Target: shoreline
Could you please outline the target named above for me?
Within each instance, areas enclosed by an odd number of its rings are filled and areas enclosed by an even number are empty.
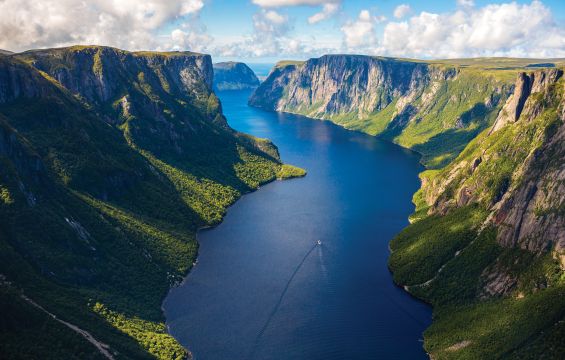
[[[287,181],[302,178],[307,176],[307,172],[301,176],[295,176],[283,178],[275,177],[271,180],[260,183],[256,188],[242,193],[231,203],[227,206],[222,214],[221,219],[216,223],[208,225],[204,225],[197,228],[194,235],[197,246],[195,255],[192,264],[185,274],[182,275],[183,280],[170,286],[164,297],[162,299],[160,308],[162,313],[167,334],[171,336],[186,350],[188,355],[187,359],[193,359],[192,354],[190,350],[179,342],[173,335],[170,330],[165,313],[164,304],[165,301],[173,289],[177,288],[186,283],[194,267],[198,264],[200,243],[198,236],[201,231],[209,231],[214,229],[223,223],[225,217],[231,207],[232,207],[245,196],[259,191],[264,186],[279,181]],[[280,161],[281,168],[284,165],[290,165]]]
[[[418,164],[423,167],[423,170],[418,173],[419,186],[412,196],[411,204],[415,206],[416,205],[413,201],[414,194],[422,188],[422,181],[420,175],[423,172],[430,169],[422,163],[423,154],[415,150],[408,148],[376,135],[374,135],[358,130],[349,129],[346,127],[335,122],[330,119],[308,117],[302,114],[292,112],[267,110],[263,108],[253,106],[248,104],[248,106],[267,112],[271,113],[292,114],[290,115],[300,116],[312,120],[327,122],[348,131],[373,137],[387,143],[398,147],[404,151],[407,151],[418,156]],[[387,259],[387,266],[392,282],[395,287],[400,288],[412,298],[417,301],[428,306],[432,309],[432,323],[433,321],[433,312],[434,308],[432,304],[418,297],[408,290],[407,285],[397,283],[394,279],[393,273],[388,264],[388,259],[393,252],[390,247],[391,238],[387,243],[387,247],[389,251],[389,255]],[[410,214],[407,218],[408,224],[399,231],[403,230],[410,225]],[[422,341],[422,349],[426,350],[423,345],[425,341]],[[431,324],[425,328],[429,328]],[[429,358],[429,353],[426,353]],[[422,334],[422,340],[423,338],[423,332]]]
[[[198,264],[200,243],[199,236],[200,232],[214,229],[223,223],[225,217],[232,206],[245,196],[260,190],[265,185],[271,184],[276,181],[284,181],[296,178],[306,177],[306,173],[302,176],[296,176],[285,178],[280,178],[276,177],[272,180],[261,183],[257,188],[243,193],[228,206],[222,216],[221,220],[214,224],[201,226],[196,230],[195,237],[197,244],[197,249],[193,264],[183,277],[182,281],[170,287],[166,295],[161,303],[161,307],[165,320],[165,324],[168,334],[174,337],[171,333],[164,311],[164,302],[172,290],[185,284],[188,280],[194,267]],[[403,151],[410,153],[413,156],[417,156],[417,162],[418,166],[422,166],[422,170],[417,172],[419,174],[428,169],[421,161],[423,155],[416,151],[402,146],[386,139],[357,130],[349,129],[328,119],[311,118],[304,115],[289,112],[271,111],[247,105],[256,109],[270,113],[276,113],[289,114],[306,118],[310,121],[315,120],[324,121],[349,132],[357,133],[375,138],[386,143],[397,147]],[[401,284],[395,282],[388,264],[388,259],[390,256],[390,242],[392,238],[388,240],[387,247],[389,251],[386,267],[390,275],[390,279],[395,288],[399,288],[411,298],[429,307],[433,312],[433,306],[422,299],[417,297],[409,291]],[[422,342],[422,350],[428,355],[423,346],[423,331],[417,340]],[[189,354],[189,359],[192,355],[189,349],[181,344]],[[417,191],[421,188],[422,181],[418,175],[419,185]],[[399,231],[401,231],[410,224],[408,224]],[[281,161],[281,166],[286,164]],[[413,200],[410,204],[414,205]]]

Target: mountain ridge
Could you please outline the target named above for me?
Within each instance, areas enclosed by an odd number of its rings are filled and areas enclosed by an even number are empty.
[[[183,279],[197,255],[196,230],[220,222],[227,207],[243,194],[279,177],[294,176],[280,161],[277,148],[269,141],[237,132],[228,126],[219,101],[212,90],[212,64],[210,56],[192,53],[129,52],[109,47],[76,46],[67,48],[32,51],[0,57],[0,213],[3,220],[0,225],[0,298],[3,308],[0,332],[3,339],[0,352],[8,357],[75,358],[102,358],[104,354],[84,338],[49,315],[86,331],[98,342],[108,345],[108,353],[117,358],[187,358],[191,355],[167,333],[160,304],[169,289]],[[45,313],[25,299],[41,306]]]
[[[565,203],[563,137],[565,126],[565,90],[562,63],[548,65],[548,60],[540,59],[541,70],[532,69],[531,59],[479,59],[480,65],[470,65],[477,60],[455,60],[444,63],[411,62],[403,65],[409,76],[398,84],[391,83],[387,68],[394,72],[398,60],[344,55],[329,56],[298,63],[286,61],[278,65],[250,99],[250,104],[269,110],[292,112],[331,121],[348,128],[379,136],[422,153],[427,170],[421,173],[422,187],[414,196],[416,211],[410,218],[411,224],[391,241],[389,265],[395,282],[417,297],[434,306],[434,321],[424,335],[424,347],[433,359],[515,358],[559,358],[564,350],[560,342],[565,330],[562,324],[565,314],[565,261],[565,214],[562,210]]]

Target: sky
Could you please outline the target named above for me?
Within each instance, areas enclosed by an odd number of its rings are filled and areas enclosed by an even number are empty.
[[[535,57],[565,57],[565,0],[526,0],[522,1],[470,0],[425,1],[409,0],[377,0],[371,1],[349,0],[83,0],[0,0],[0,48],[17,52],[35,48],[58,47],[77,44],[104,45],[130,50],[187,50],[212,54],[214,61],[235,60],[258,63],[273,62],[282,59],[305,59],[331,53],[349,53],[426,59],[490,56]]]

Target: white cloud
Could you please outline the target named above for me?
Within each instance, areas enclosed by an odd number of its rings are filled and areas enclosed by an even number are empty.
[[[195,22],[183,23],[181,27],[173,30],[170,35],[170,40],[166,39],[159,49],[175,50],[179,51],[188,50],[199,52],[207,52],[211,43],[212,43],[213,39],[207,32],[205,27],[197,21]]]
[[[401,4],[395,8],[394,13],[393,13],[395,18],[400,19],[406,16],[407,15],[412,11],[410,6],[406,4]],[[462,0],[458,0],[461,1],[463,1]]]
[[[372,52],[378,41],[375,31],[375,24],[384,21],[385,17],[378,17],[372,16],[368,10],[361,10],[356,21],[349,21],[340,28],[344,36],[344,46],[347,51]]]
[[[272,10],[262,10],[253,16],[253,24],[255,32],[258,37],[262,36],[267,37],[272,36],[279,36],[285,34],[288,30],[288,18]]]
[[[265,21],[261,20],[261,16],[255,16],[254,18],[254,22],[269,23],[269,22],[273,24],[274,25],[283,25],[288,21],[287,17],[284,16],[280,14],[275,11],[264,11],[263,13],[264,19]]]
[[[390,22],[385,26],[382,45],[380,51],[390,55],[421,57],[457,57],[480,56],[513,56],[536,57],[565,56],[565,29],[561,28],[555,23],[550,10],[539,1],[534,0],[529,4],[519,4],[515,2],[502,4],[492,4],[481,8],[469,7],[462,8],[452,13],[438,14],[423,12],[403,22]]]
[[[292,6],[322,6],[321,10],[308,18],[308,23],[313,24],[320,22],[329,18],[336,14],[339,9],[342,0],[252,0],[253,3],[263,8],[291,7]]]
[[[318,6],[331,3],[336,4],[341,2],[341,0],[252,0],[253,3],[262,7],[274,7],[297,6],[304,5],[311,6]]]
[[[290,27],[288,17],[273,10],[262,9],[253,16],[253,33],[239,41],[237,41],[217,47],[214,51],[217,55],[228,57],[228,56],[251,57],[278,56],[288,53],[300,53],[301,46],[298,40],[287,37]]]
[[[176,20],[198,21],[197,15],[204,6],[203,0],[150,0],[146,1],[128,0],[117,1],[105,0],[92,0],[88,2],[81,0],[0,0],[0,47],[17,51],[33,48],[63,46],[74,44],[103,44],[128,49],[156,49],[163,46],[162,38],[156,35],[166,25]]]
[[[322,11],[319,12],[313,15],[308,18],[308,23],[313,24],[320,22],[329,18],[335,14],[336,14],[339,9],[339,4],[332,3],[328,3],[323,5]]]
[[[457,4],[460,6],[465,7],[472,7],[476,4],[474,4],[474,0],[457,0]]]

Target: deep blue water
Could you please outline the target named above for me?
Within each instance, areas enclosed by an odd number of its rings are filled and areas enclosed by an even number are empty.
[[[279,148],[283,161],[305,168],[309,171],[305,178],[273,182],[244,197],[230,208],[224,221],[217,227],[199,232],[200,249],[199,261],[182,286],[172,290],[163,304],[170,331],[181,343],[192,351],[196,359],[426,359],[421,340],[423,331],[431,322],[431,309],[394,285],[387,267],[388,241],[407,224],[407,216],[414,210],[410,198],[419,186],[417,175],[422,169],[415,154],[370,136],[345,130],[330,123],[287,114],[270,113],[246,106],[249,91],[218,92],[230,125],[237,130],[273,140]]]

